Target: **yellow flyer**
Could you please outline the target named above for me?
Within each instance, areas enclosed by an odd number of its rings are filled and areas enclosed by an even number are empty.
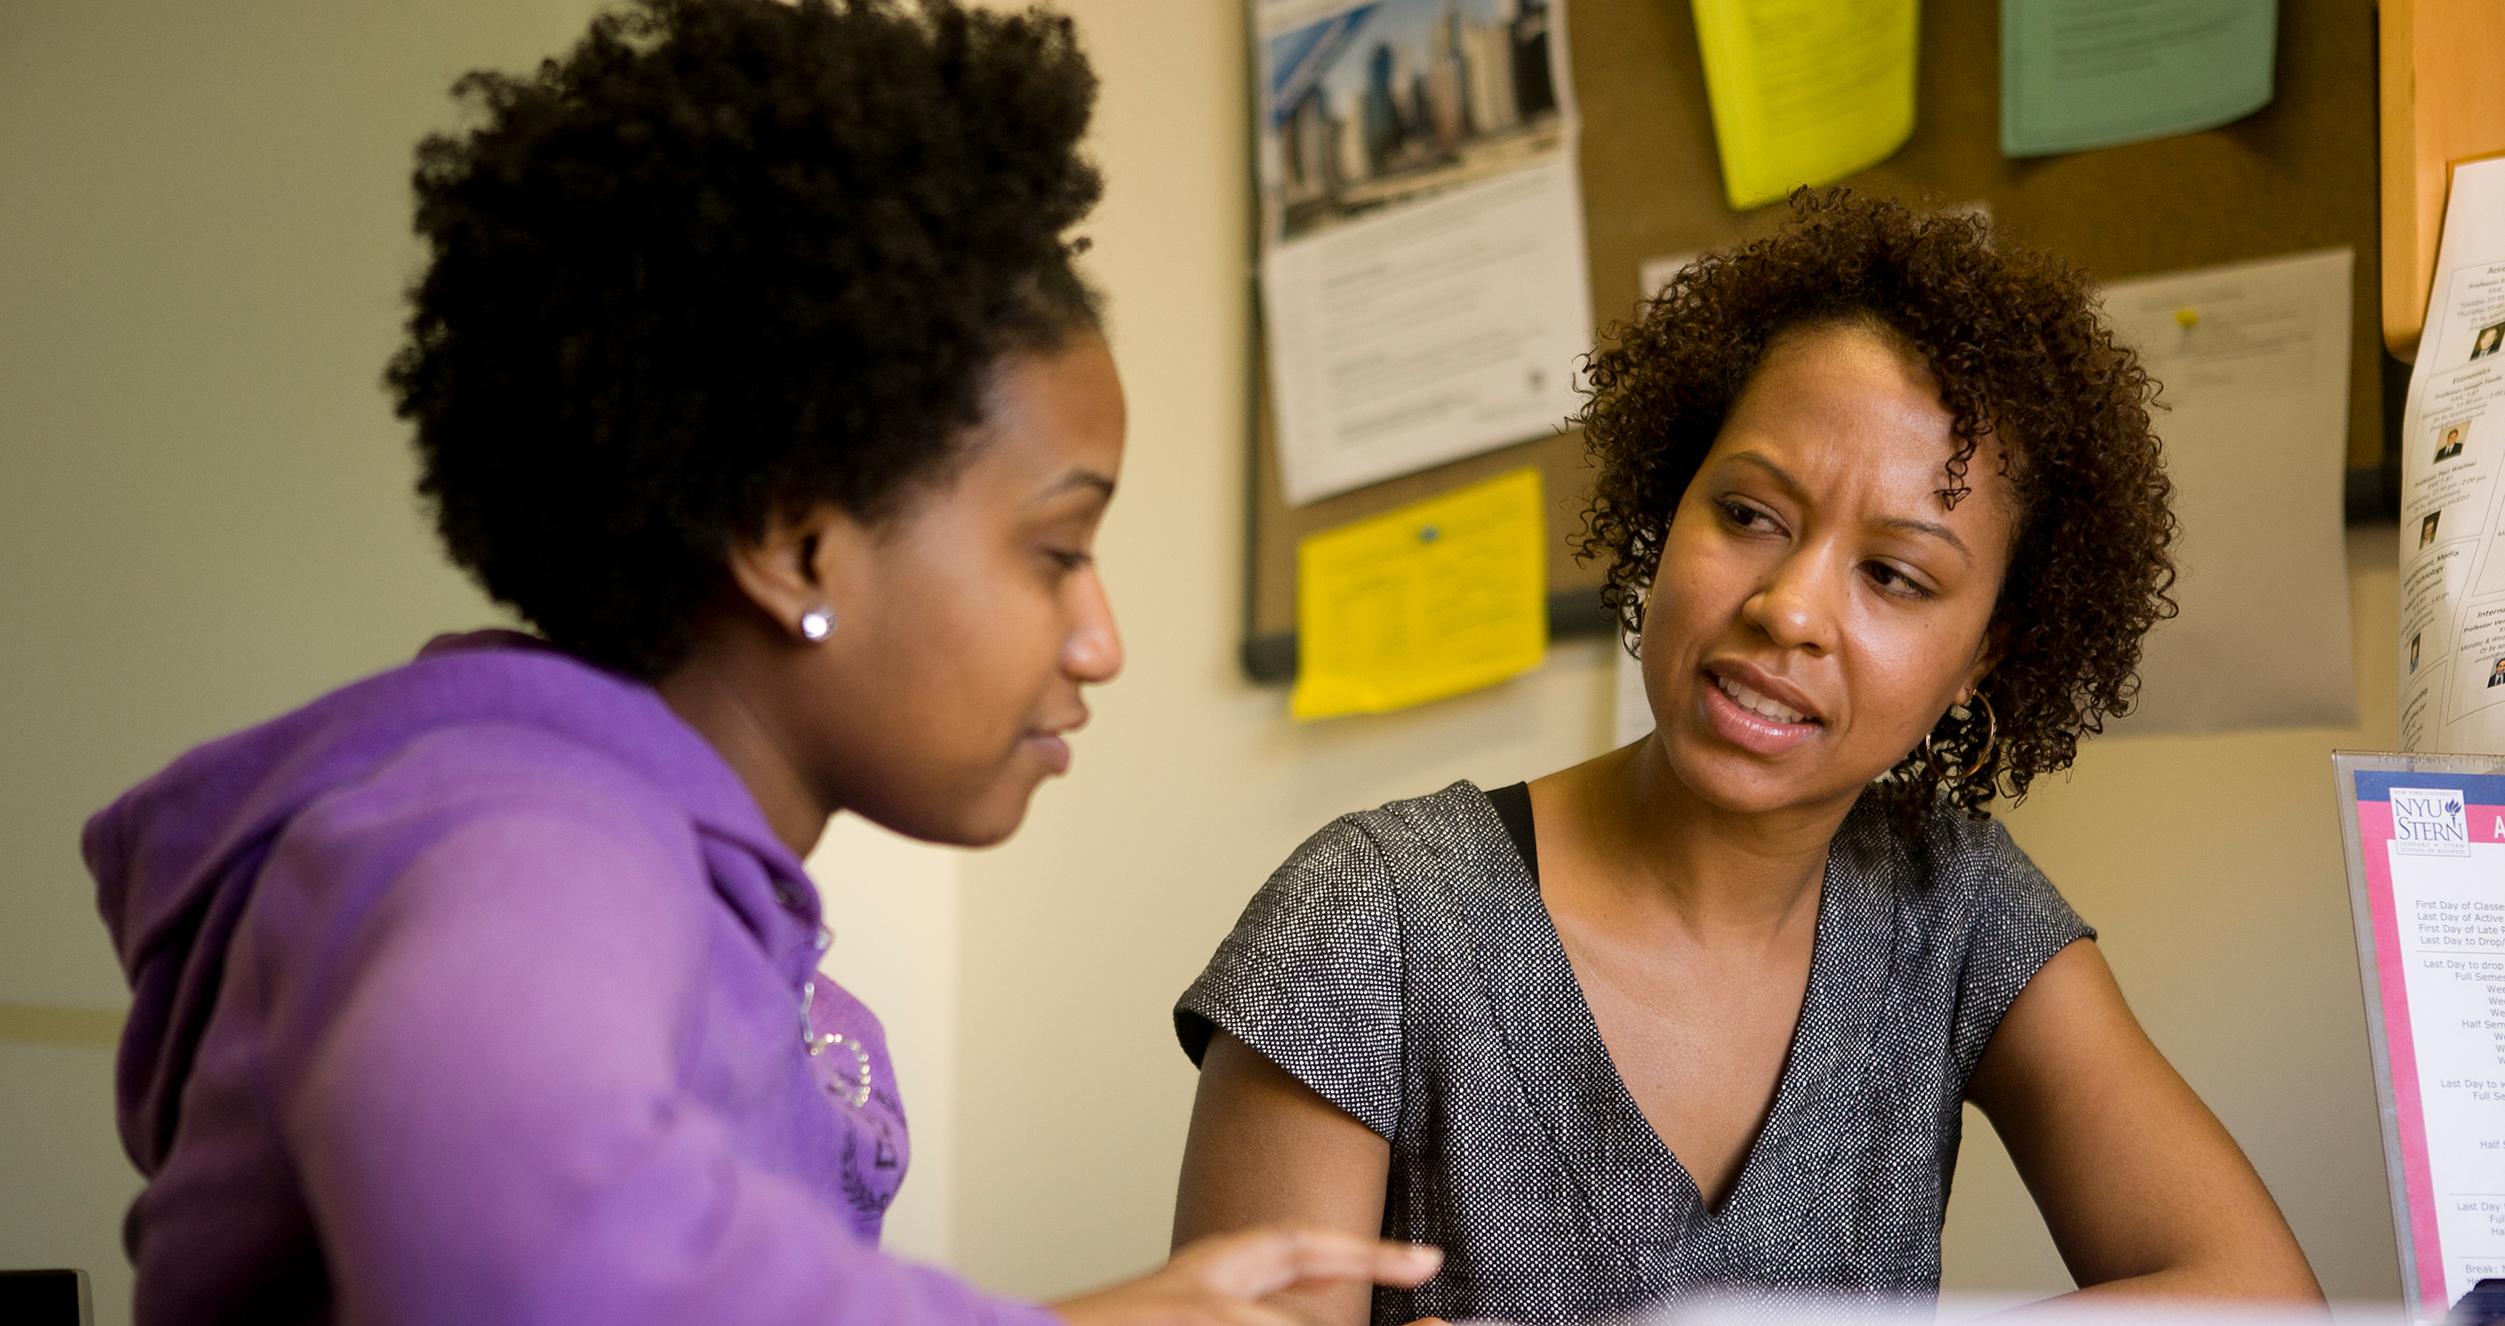
[[[1392,711],[1484,687],[1534,669],[1544,660],[1547,638],[1545,579],[1545,508],[1540,473],[1528,467],[1303,540],[1298,549],[1299,674],[1290,707],[1297,720]]]
[[[1904,144],[1914,129],[1918,0],[1692,0],[1727,199],[1739,210],[1779,200],[1797,186],[1831,183],[1883,160]]]

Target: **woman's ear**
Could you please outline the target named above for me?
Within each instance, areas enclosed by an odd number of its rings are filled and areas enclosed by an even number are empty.
[[[871,538],[868,528],[833,504],[820,502],[799,510],[770,516],[756,539],[735,543],[728,553],[728,568],[739,598],[783,632],[809,644],[825,639],[842,619],[851,597],[848,589]]]
[[[1957,702],[1962,705],[1970,702],[1981,686],[1984,680],[1996,666],[2002,656],[2005,633],[1999,622],[1988,626],[1980,643],[1974,660],[1958,689]]]

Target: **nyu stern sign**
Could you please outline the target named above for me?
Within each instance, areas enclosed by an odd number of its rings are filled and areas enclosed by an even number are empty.
[[[2398,854],[2421,856],[2470,856],[2465,800],[2460,791],[2452,789],[2425,790],[2394,787],[2389,791],[2393,823],[2392,850]]]

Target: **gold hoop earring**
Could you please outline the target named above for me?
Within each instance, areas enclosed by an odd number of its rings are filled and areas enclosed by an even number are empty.
[[[1934,774],[1945,784],[1956,785],[1975,775],[1991,761],[1997,744],[1997,721],[1987,696],[1978,690],[1971,701],[1981,706],[1986,729],[1977,756],[1963,769],[1952,773],[1942,767],[1938,751],[1938,733],[1936,729],[1925,737],[1921,747],[1924,760]],[[1972,711],[1965,703],[1952,707],[1950,714],[1959,716],[1962,731],[1948,744],[1953,748],[1971,739]]]

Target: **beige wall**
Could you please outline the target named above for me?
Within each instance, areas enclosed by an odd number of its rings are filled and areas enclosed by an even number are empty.
[[[463,68],[535,58],[577,30],[590,0],[443,0],[425,5],[13,0],[0,15],[0,494],[0,814],[0,1176],[0,1266],[75,1263],[99,1273],[100,1322],[125,1319],[116,1224],[135,1182],[111,1137],[106,1026],[123,997],[73,846],[83,814],[183,747],[403,656],[433,630],[481,622],[486,605],[437,559],[409,491],[410,459],[377,383],[412,262],[404,184],[410,145],[449,116],[443,88]],[[1107,83],[1098,146],[1113,187],[1092,231],[1134,409],[1130,463],[1103,550],[1130,644],[1130,673],[1102,696],[1070,782],[1046,789],[1022,838],[991,854],[946,854],[841,823],[813,860],[840,935],[829,965],[881,1009],[894,1033],[917,1130],[917,1169],[891,1227],[907,1252],[954,1261],[995,1287],[1047,1294],[1139,1267],[1161,1251],[1191,1074],[1172,1044],[1165,1009],[1270,864],[1330,815],[1460,778],[1511,780],[1587,755],[1607,732],[1608,655],[1595,641],[1566,644],[1536,677],[1409,715],[1302,729],[1285,722],[1280,692],[1246,686],[1236,670],[1246,306],[1240,7],[1231,0],[1071,0]],[[2022,837],[2090,917],[2158,1038],[2251,1146],[2335,1292],[2389,1293],[2391,1256],[2324,752],[2389,743],[2389,534],[2353,548],[2366,731],[2107,742],[2015,819]],[[1949,1238],[1953,1283],[2052,1287],[2060,1274],[2023,1196],[1981,1132],[1960,1180]]]
[[[128,1275],[117,1243],[120,1213],[137,1186],[111,1130],[109,1016],[125,998],[75,848],[83,816],[184,746],[402,656],[432,628],[481,620],[482,605],[432,554],[407,491],[412,468],[377,384],[409,255],[404,178],[414,137],[443,118],[443,87],[469,62],[533,54],[579,21],[573,6],[471,0],[427,6],[343,5],[306,0],[211,6],[150,0],[12,0],[0,10],[0,497],[0,862],[0,1189],[0,1266],[82,1265],[96,1277],[98,1322],[127,1321]]]

